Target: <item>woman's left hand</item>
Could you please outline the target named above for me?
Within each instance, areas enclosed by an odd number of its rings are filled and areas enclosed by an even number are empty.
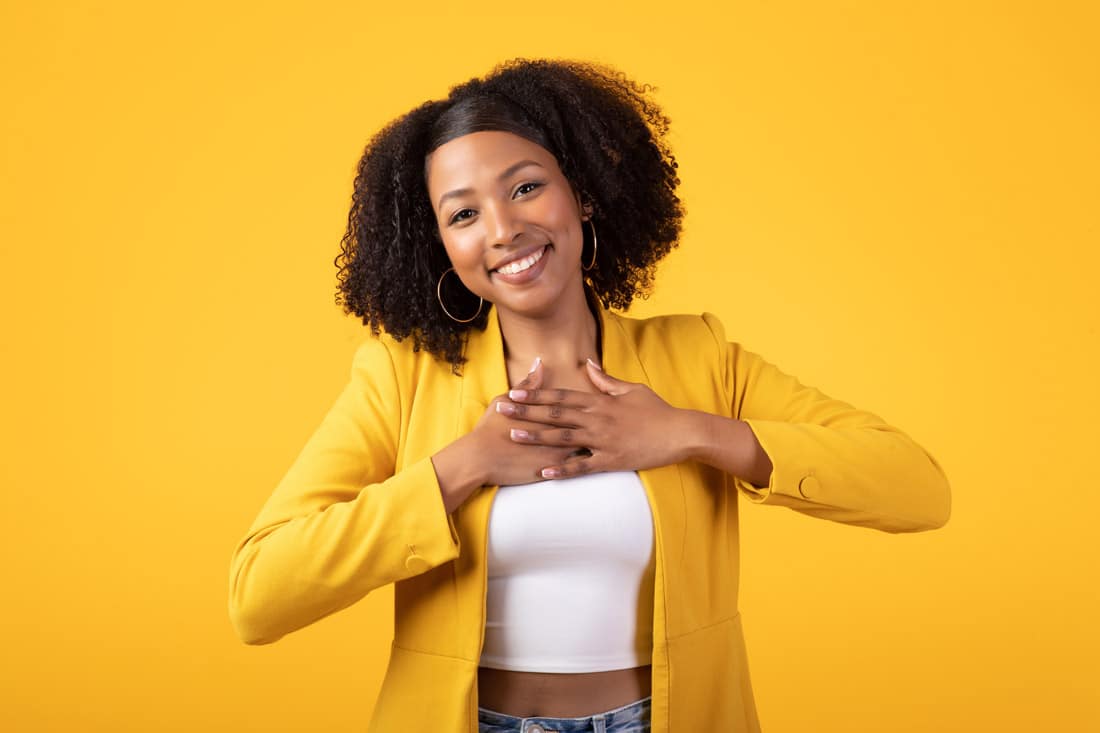
[[[676,463],[688,457],[688,440],[691,411],[673,408],[646,385],[612,378],[590,360],[586,368],[590,381],[600,390],[599,394],[563,389],[512,390],[509,394],[510,402],[498,403],[498,410],[529,422],[541,423],[545,428],[511,429],[511,440],[534,445],[575,446],[588,450],[560,464],[543,468],[542,475],[546,478],[561,478],[596,472],[638,470]]]

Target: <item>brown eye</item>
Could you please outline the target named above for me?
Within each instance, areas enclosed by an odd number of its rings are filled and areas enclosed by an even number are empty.
[[[473,211],[469,209],[462,209],[455,213],[449,220],[449,224],[453,224],[463,220],[469,218],[465,216],[461,216],[468,213],[472,215]]]
[[[542,185],[541,183],[533,182],[527,182],[529,183],[524,183],[517,187],[516,192],[517,195],[520,195],[528,193],[534,190]]]

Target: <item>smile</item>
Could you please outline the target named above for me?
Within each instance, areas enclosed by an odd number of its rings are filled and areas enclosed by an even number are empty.
[[[513,275],[527,270],[532,267],[541,260],[546,251],[547,247],[545,246],[532,254],[513,262],[507,264],[497,269],[496,272],[506,275]]]

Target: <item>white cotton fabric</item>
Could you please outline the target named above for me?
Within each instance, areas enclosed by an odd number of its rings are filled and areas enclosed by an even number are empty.
[[[653,521],[645,490],[636,472],[611,472],[521,485],[501,486],[495,495],[490,515],[487,557],[488,576],[485,636],[480,666],[519,671],[582,673],[630,668],[651,664],[652,642],[654,559]]]

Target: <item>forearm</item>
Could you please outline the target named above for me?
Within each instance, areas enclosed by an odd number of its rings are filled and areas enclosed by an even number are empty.
[[[353,499],[333,500],[334,492],[354,490],[347,484],[340,486],[335,470],[323,477],[309,459],[322,457],[307,453],[305,463],[299,462],[278,488],[233,554],[230,573],[230,617],[242,640],[250,644],[270,643],[329,614],[351,605],[375,588],[415,575],[459,556],[459,540],[454,522],[440,512],[431,462],[423,458],[382,481],[361,486]],[[329,456],[326,465],[340,461],[339,456]]]
[[[485,483],[484,473],[479,467],[483,453],[475,443],[475,436],[470,433],[450,443],[431,457],[442,496],[445,510],[449,515],[459,506],[477,489]]]
[[[715,411],[739,419],[742,438],[716,443],[733,447],[732,467],[736,476],[734,484],[750,502],[784,506],[819,518],[891,532],[921,531],[942,526],[950,517],[950,488],[944,471],[929,452],[902,431],[886,423],[880,416],[829,396],[789,374],[735,342],[727,342],[721,323],[710,314],[703,314],[719,349],[720,370],[724,377],[723,405],[730,405],[731,411]],[[730,426],[708,420],[701,460],[728,469],[721,456],[706,448]],[[752,471],[752,453],[762,450],[775,463],[765,484],[763,470]]]
[[[759,487],[767,487],[773,468],[772,464],[747,422],[699,411],[683,410],[684,429],[679,432],[686,445],[685,452],[688,458],[704,463],[746,480]]]

